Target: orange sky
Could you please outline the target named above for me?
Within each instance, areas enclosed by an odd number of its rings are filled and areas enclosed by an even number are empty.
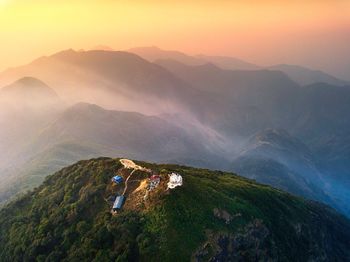
[[[28,62],[34,58],[68,48],[87,49],[100,44],[107,45],[117,49],[125,49],[131,47],[156,45],[165,49],[176,49],[192,54],[203,53],[235,56],[253,62],[261,64],[288,63],[301,64],[329,71],[344,78],[350,78],[350,0],[342,0],[218,0],[214,1],[204,0],[191,1],[149,0],[44,0],[0,0],[0,69]]]

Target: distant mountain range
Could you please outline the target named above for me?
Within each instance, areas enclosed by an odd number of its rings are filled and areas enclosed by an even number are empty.
[[[236,70],[224,69],[216,62],[195,63],[204,57],[189,57],[178,52],[163,52],[153,48],[152,63],[130,52],[110,51],[80,51],[68,50],[46,57],[40,58],[27,65],[10,69],[0,74],[0,83],[7,88],[0,89],[0,94],[11,96],[11,101],[21,101],[15,110],[5,103],[1,105],[1,124],[7,127],[0,130],[0,140],[3,145],[0,149],[0,176],[5,179],[0,188],[0,199],[5,200],[14,194],[37,185],[47,175],[80,159],[101,156],[126,156],[150,161],[178,163],[227,170],[239,171],[243,175],[302,196],[322,201],[349,215],[349,195],[350,173],[348,146],[350,126],[348,114],[350,110],[350,90],[348,86],[319,83],[303,86],[282,71],[252,68]],[[25,100],[39,107],[27,111]],[[34,101],[45,101],[49,104],[39,104]],[[30,97],[24,95],[26,91],[17,90],[29,90]]]
[[[268,69],[281,71],[288,75],[292,79],[301,85],[305,86],[318,83],[326,83],[332,85],[336,85],[343,86],[350,85],[350,82],[343,80],[337,78],[329,74],[319,70],[314,70],[304,67],[295,65],[279,64],[281,65],[276,65],[268,67]]]
[[[142,47],[138,48],[133,48],[126,51],[136,54],[154,63],[156,60],[165,59],[165,60],[170,59],[189,65],[195,66],[202,65],[209,63],[213,63],[215,65],[224,69],[235,70],[256,70],[262,68],[258,66],[244,61],[236,58],[220,56],[211,56],[201,55],[191,56],[177,51],[173,51],[163,50],[157,47]]]
[[[71,103],[83,101],[95,103],[111,108],[122,110],[136,111],[142,109],[143,112],[154,111],[156,107],[158,111],[168,111],[176,107],[182,100],[198,96],[189,86],[158,65],[150,63],[134,54],[123,52],[97,51],[90,51],[86,52],[82,51],[76,52],[72,50],[67,50],[48,57],[43,57],[25,66],[8,70],[0,75],[1,83],[8,83],[14,81],[23,76],[31,76],[37,78],[46,83],[56,91],[62,98]]]
[[[313,70],[302,66],[294,65],[282,64],[270,66],[259,66],[233,57],[221,56],[214,56],[200,55],[192,56],[176,51],[163,50],[155,46],[151,47],[142,47],[129,49],[128,51],[136,54],[152,62],[159,60],[174,60],[187,65],[193,66],[204,65],[210,63],[220,68],[230,70],[260,70],[264,69],[269,70],[274,70],[283,72],[294,81],[303,86],[318,83],[327,83],[333,85],[350,85],[350,82],[339,79],[327,73],[317,70]]]

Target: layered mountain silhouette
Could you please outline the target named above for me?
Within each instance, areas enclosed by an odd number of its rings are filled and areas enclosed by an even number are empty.
[[[198,55],[192,56],[176,51],[163,50],[157,47],[141,47],[137,48],[134,48],[127,50],[138,55],[152,62],[159,60],[174,60],[189,65],[196,66],[211,63],[223,69],[232,70],[260,70],[264,69],[269,70],[274,70],[283,72],[287,75],[294,81],[301,85],[306,85],[323,82],[325,83],[337,85],[349,85],[349,82],[340,79],[320,70],[314,70],[302,66],[283,64],[268,66],[261,66],[250,63],[234,57],[218,56]]]
[[[280,65],[276,65],[269,67],[269,69],[282,71],[282,72],[286,73],[289,77],[301,85],[306,86],[304,85],[309,85],[319,83],[327,83],[333,85],[340,85],[338,86],[350,85],[350,83],[346,81],[337,78],[331,75],[319,70],[314,70],[304,67],[295,65],[279,64]]]
[[[261,69],[263,68],[259,66],[242,60],[237,58],[225,56],[214,56],[200,55],[195,56],[207,62],[212,63],[221,68],[229,70],[256,70]]]
[[[127,51],[138,55],[143,58],[151,62],[153,62],[160,59],[171,59],[190,65],[201,65],[205,63],[205,60],[203,60],[199,58],[191,56],[181,52],[173,50],[163,50],[155,46],[150,46],[152,47],[140,47],[132,48],[128,50]]]
[[[42,80],[55,90],[62,98],[72,102],[78,102],[83,101],[88,102],[97,103],[110,108],[134,111],[141,108],[144,112],[157,110],[164,111],[176,110],[177,104],[189,97],[195,97],[199,96],[196,91],[191,89],[188,85],[175,77],[166,70],[159,66],[151,63],[131,53],[112,51],[82,51],[78,52],[71,50],[67,50],[48,57],[43,57],[28,65],[18,68],[8,70],[1,75],[2,82],[15,80],[24,74],[33,76]]]
[[[0,139],[6,146],[1,152],[1,173],[9,182],[2,185],[6,192],[4,200],[16,192],[35,186],[46,175],[79,159],[101,156],[125,156],[152,161],[185,164],[228,170],[238,170],[244,175],[303,196],[325,202],[348,214],[348,189],[343,186],[349,183],[349,161],[347,144],[350,125],[348,119],[350,100],[350,87],[320,83],[302,86],[290,78],[287,74],[277,70],[234,70],[224,69],[212,62],[197,63],[185,61],[189,57],[177,52],[171,53],[172,57],[154,55],[151,62],[129,52],[109,51],[81,51],[68,50],[46,57],[42,57],[25,66],[10,69],[0,74],[0,82],[5,86],[4,90],[19,90],[36,85],[48,96],[44,101],[56,101],[56,92],[63,101],[59,110],[47,111],[43,105],[36,111],[21,114],[22,118],[14,123],[19,133],[1,130]],[[9,193],[7,185],[17,180],[16,189]],[[10,122],[14,115],[8,115],[0,121]],[[13,85],[8,85],[26,76],[33,77],[20,80]],[[23,96],[24,100],[35,101],[31,97]],[[204,59],[195,57],[195,61]],[[43,116],[37,112],[46,112]]]
[[[145,47],[133,48],[126,51],[136,54],[152,62],[159,60],[166,60],[171,59],[189,65],[203,65],[208,63],[212,63],[219,67],[226,69],[235,70],[255,70],[260,68],[259,66],[252,64],[236,58],[231,57],[217,56],[211,56],[201,55],[191,56],[181,52],[175,51],[163,50],[157,47],[154,46],[150,47]]]

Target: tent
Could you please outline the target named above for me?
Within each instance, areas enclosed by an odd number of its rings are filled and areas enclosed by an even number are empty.
[[[123,182],[123,177],[119,176],[115,176],[112,178],[112,182],[117,183],[115,184],[119,184]]]

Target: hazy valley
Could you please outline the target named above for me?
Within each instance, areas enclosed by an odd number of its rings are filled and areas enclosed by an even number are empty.
[[[350,262],[350,0],[327,0],[191,1],[29,0],[0,0],[0,262],[168,262]]]
[[[39,185],[45,176],[79,160],[99,156],[124,157],[164,163],[176,163],[232,171],[256,180],[302,196],[329,204],[349,216],[349,192],[346,186],[350,184],[348,144],[350,125],[348,118],[350,103],[350,88],[343,85],[333,86],[334,82],[322,83],[324,76],[310,75],[314,82],[307,86],[300,85],[298,79],[289,77],[287,72],[256,67],[242,61],[209,57],[192,57],[184,54],[146,48],[139,48],[133,51],[149,61],[131,53],[116,51],[79,51],[67,50],[48,57],[42,57],[27,65],[7,70],[0,75],[1,84],[5,87],[0,92],[2,120],[1,141],[1,177],[5,181],[1,186],[1,200],[5,201],[15,194]],[[31,90],[27,96],[22,90]]]

